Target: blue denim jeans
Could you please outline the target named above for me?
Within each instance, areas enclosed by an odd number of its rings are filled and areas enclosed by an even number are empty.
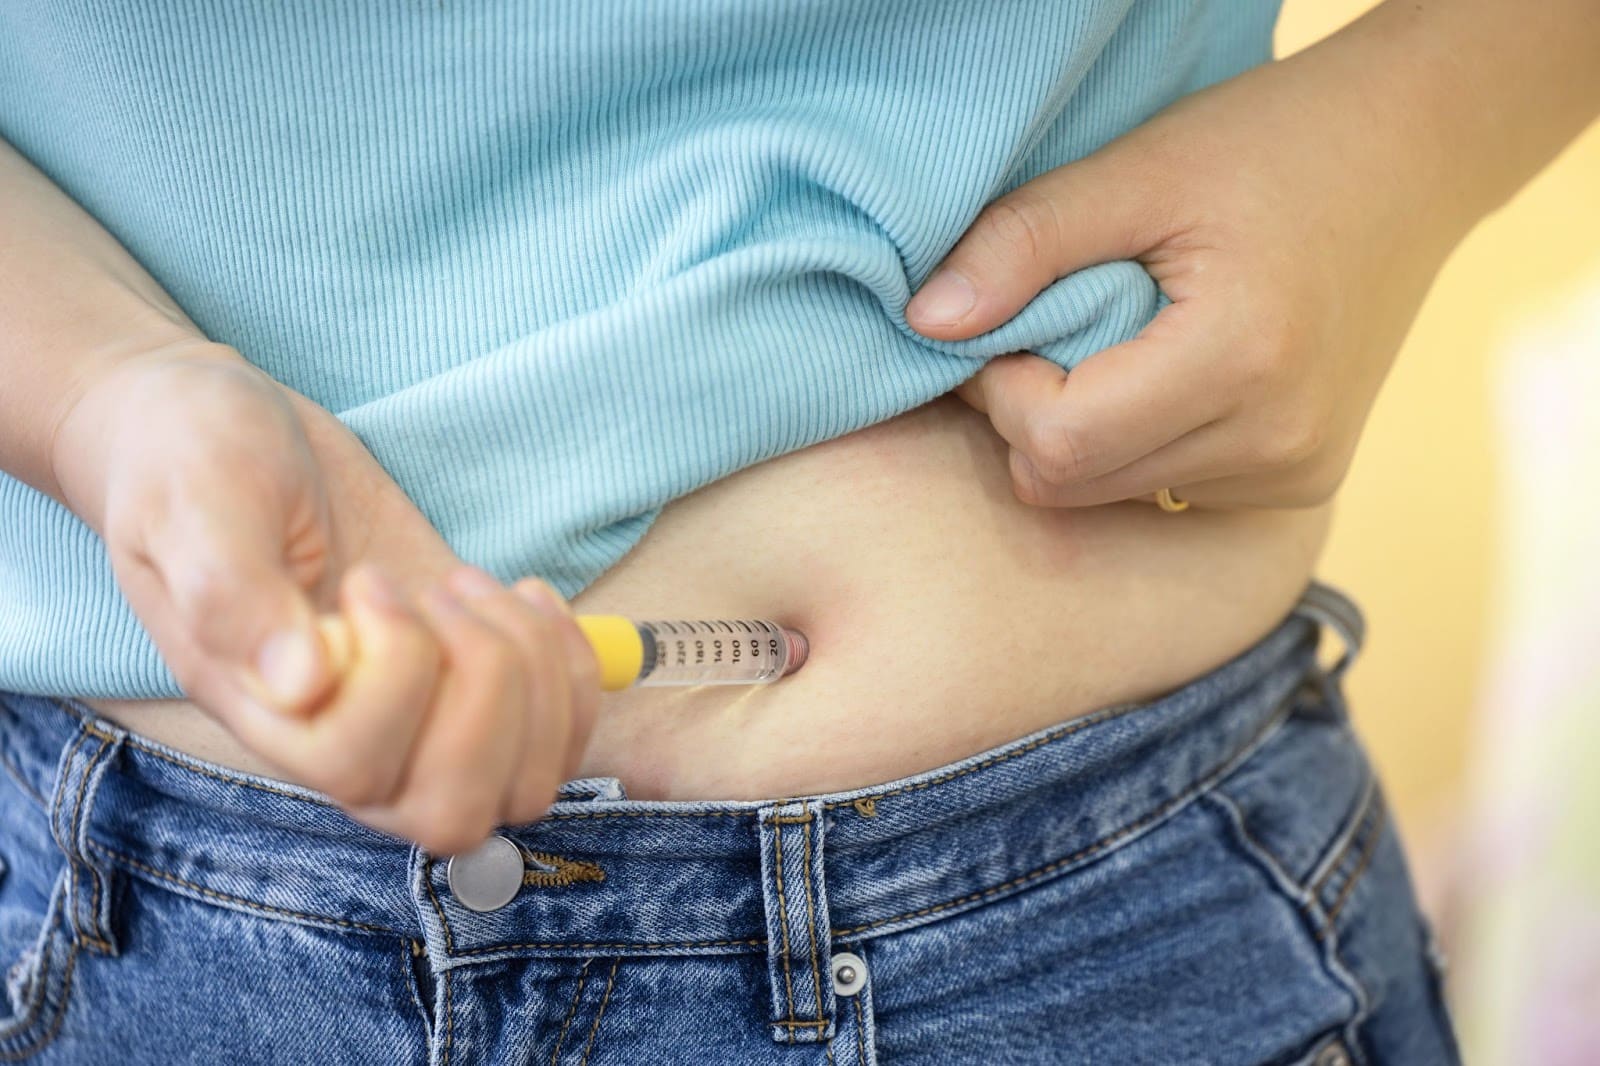
[[[0,1060],[45,1063],[699,1064],[1400,1063],[1415,1066],[1459,1061],[1441,999],[1439,969],[1377,781],[1349,726],[1339,677],[1360,644],[1361,614],[1341,593],[1316,581],[1272,633],[1223,666],[1152,702],[1106,708],[926,774],[854,792],[758,802],[630,802],[614,778],[570,782],[545,820],[502,829],[469,871],[353,821],[319,793],[197,760],[124,731],[75,701],[0,693],[0,964],[5,970]],[[1316,646],[1324,626],[1346,637],[1344,658],[1322,668]],[[505,901],[473,896],[499,878]]]

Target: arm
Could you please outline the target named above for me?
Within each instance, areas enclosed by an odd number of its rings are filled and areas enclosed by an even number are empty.
[[[908,323],[931,338],[956,339],[987,331],[1009,318],[1052,280],[1099,261],[1139,259],[1172,301],[1137,338],[1089,357],[1069,374],[1029,354],[1000,357],[959,389],[1010,444],[1013,485],[1024,502],[1056,506],[1093,505],[1175,488],[1179,497],[1210,506],[1306,506],[1326,501],[1342,481],[1371,405],[1434,276],[1452,249],[1480,218],[1504,202],[1600,113],[1600,7],[1591,0],[1390,0],[1317,45],[1185,98],[1094,154],[1042,176],[989,205],[907,309]]]
[[[225,346],[211,345],[163,290],[110,234],[6,142],[0,139],[0,324],[0,378],[6,385],[0,396],[0,468],[63,504],[69,504],[54,470],[53,445],[60,423],[89,384],[115,366],[149,353],[179,350],[241,365],[245,361]]]
[[[0,467],[74,510],[103,538],[121,590],[190,698],[294,781],[325,792],[364,822],[443,854],[472,848],[501,821],[526,822],[541,815],[562,779],[575,771],[599,705],[598,665],[564,600],[534,577],[509,589],[459,559],[350,431],[327,411],[270,379],[228,346],[209,342],[118,242],[12,149],[0,142],[0,417]],[[317,608],[337,604],[353,630],[354,657],[336,677],[317,634]]]

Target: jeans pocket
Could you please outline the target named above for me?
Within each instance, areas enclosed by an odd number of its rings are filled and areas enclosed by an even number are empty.
[[[1382,816],[1381,792],[1368,760],[1343,715],[1329,713],[1326,694],[1309,685],[1300,691],[1293,712],[1256,752],[1214,790],[1213,796],[1230,810],[1239,842],[1259,860],[1271,864],[1274,874],[1324,913],[1338,906],[1361,874],[1360,849],[1368,843],[1374,819]]]

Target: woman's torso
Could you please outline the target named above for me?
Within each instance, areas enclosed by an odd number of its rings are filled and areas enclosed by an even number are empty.
[[[1276,0],[1085,0],[682,3],[395,5],[366,3],[219,10],[200,20],[182,3],[73,5],[23,0],[0,6],[0,132],[97,216],[208,334],[345,420],[459,554],[503,578],[535,572],[570,593],[577,610],[654,617],[770,616],[807,632],[813,656],[802,672],[766,689],[631,692],[611,698],[584,771],[617,774],[637,796],[751,796],[845,787],[929,767],[1061,718],[1169,689],[1245,647],[1290,608],[1321,544],[1326,513],[1166,514],[1139,502],[1070,513],[1030,509],[1011,495],[1003,447],[982,416],[945,395],[989,356],[1031,349],[1065,367],[1138,331],[1159,305],[1154,281],[1135,263],[1104,264],[1057,281],[1002,328],[966,342],[931,344],[904,327],[904,302],[987,201],[1052,167],[1086,155],[1174,99],[1267,59]],[[21,565],[0,569],[0,595],[18,610],[0,629],[0,679],[28,691],[136,696],[176,694],[153,647],[111,591],[103,545],[37,495],[0,479],[0,516]],[[135,730],[222,763],[268,772],[192,708],[97,705]]]
[[[1310,576],[1326,536],[1331,506],[1295,511],[1163,511],[1138,501],[1081,509],[1041,509],[1022,504],[1011,492],[1004,444],[983,415],[949,394],[885,422],[739,471],[669,504],[640,544],[571,603],[578,612],[653,617],[768,617],[806,632],[812,652],[803,670],[767,687],[638,688],[608,695],[581,773],[617,776],[634,798],[755,798],[824,792],[881,782],[934,767],[1106,705],[1148,699],[1219,665],[1264,635],[1288,611]],[[185,703],[89,700],[90,706],[134,731],[205,759],[266,776],[278,776],[194,706]]]

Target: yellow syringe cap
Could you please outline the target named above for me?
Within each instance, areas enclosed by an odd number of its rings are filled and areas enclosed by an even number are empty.
[[[605,691],[616,691],[628,688],[636,681],[643,664],[644,648],[638,629],[629,618],[622,616],[598,615],[578,615],[575,620],[596,653],[600,668],[601,688]]]

